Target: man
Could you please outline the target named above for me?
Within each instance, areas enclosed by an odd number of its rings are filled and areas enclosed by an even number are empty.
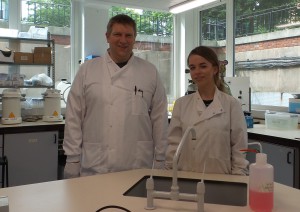
[[[106,36],[109,47],[105,55],[86,62],[82,64],[75,78],[68,96],[66,115],[65,131],[63,148],[67,157],[65,169],[65,178],[69,178],[111,172],[141,168],[151,168],[153,161],[156,168],[162,168],[165,160],[167,121],[167,98],[157,70],[154,65],[140,58],[134,56],[132,51],[137,33],[135,20],[126,15],[118,15],[111,18],[107,26]]]

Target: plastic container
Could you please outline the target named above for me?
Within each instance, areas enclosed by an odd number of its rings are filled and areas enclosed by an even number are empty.
[[[298,115],[294,114],[288,114],[272,112],[266,112],[265,115],[265,124],[268,129],[285,130],[294,130],[298,128]]]
[[[300,99],[290,98],[289,99],[289,112],[292,113],[296,113],[300,114]]]
[[[68,95],[70,90],[71,84],[71,83],[66,80],[68,79],[61,79],[61,81],[56,84],[56,89],[59,90],[60,90],[60,95],[61,93],[62,101],[63,99],[65,103],[67,100]]]
[[[1,120],[2,124],[17,124],[22,122],[21,111],[21,94],[20,89],[9,88],[11,89],[7,89],[3,90],[2,99],[2,118]]]
[[[44,101],[45,99],[44,106],[44,112],[43,121],[49,122],[56,121],[62,121],[61,108],[60,101],[61,97],[60,95],[60,91],[55,89],[47,89],[45,93],[44,94]]]
[[[246,122],[247,128],[253,128],[254,123],[253,116],[252,117],[251,112],[244,111],[244,114]]]
[[[267,155],[263,153],[256,153],[256,163],[251,164],[249,170],[249,205],[252,210],[256,212],[271,212],[273,208],[274,194],[274,170],[273,166],[267,163]]]

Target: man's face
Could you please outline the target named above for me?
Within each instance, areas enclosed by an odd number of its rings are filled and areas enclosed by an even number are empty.
[[[112,26],[112,30],[110,34],[106,33],[107,42],[109,43],[109,52],[110,56],[113,60],[113,61],[117,63],[124,62],[128,61],[132,53],[132,51],[135,41],[135,35],[133,27],[129,25],[125,25],[116,23]]]

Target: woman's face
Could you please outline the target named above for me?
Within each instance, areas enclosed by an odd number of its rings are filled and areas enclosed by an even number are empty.
[[[209,85],[215,85],[214,79],[214,75],[217,74],[218,70],[218,68],[217,66],[213,66],[210,62],[203,57],[198,55],[190,55],[189,60],[189,64],[190,74],[193,81],[195,83],[199,86],[197,87],[205,87]]]

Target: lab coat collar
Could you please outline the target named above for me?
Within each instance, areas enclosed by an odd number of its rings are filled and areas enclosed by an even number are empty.
[[[106,51],[105,58],[110,75],[112,80],[118,77],[127,70],[128,70],[128,66],[131,64],[134,59],[134,55],[132,52],[132,55],[128,61],[128,63],[124,66],[121,68],[113,61],[109,54],[108,50]]]
[[[115,69],[116,68],[120,70],[123,69],[129,64],[130,64],[133,59],[134,55],[133,51],[132,54],[127,63],[127,65],[126,65],[121,68],[116,64],[110,56],[109,51],[109,49],[107,49],[105,56],[107,62],[115,65]]]
[[[196,108],[199,116],[195,121],[194,125],[195,125],[205,120],[209,119],[214,116],[222,113],[225,111],[222,105],[221,98],[222,93],[218,90],[217,86],[215,90],[213,102],[207,107],[205,105],[198,91],[194,95],[194,104],[196,104]]]

